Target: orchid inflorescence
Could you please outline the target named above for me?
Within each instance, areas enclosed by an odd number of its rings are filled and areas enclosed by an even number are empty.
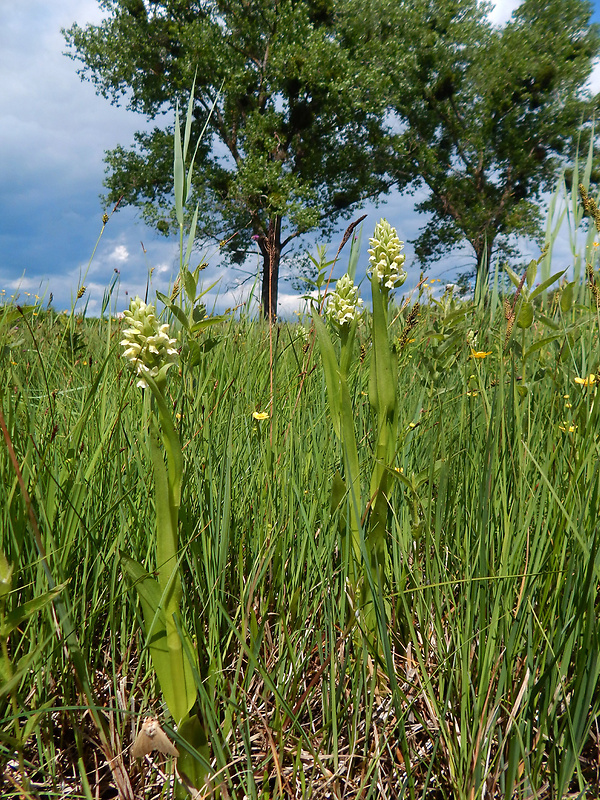
[[[375,276],[383,288],[389,290],[401,285],[405,282],[407,274],[403,267],[405,255],[401,253],[404,243],[398,239],[396,230],[384,218],[376,225],[373,237],[369,239],[371,247],[368,251],[370,258],[369,274]]]
[[[164,383],[168,368],[177,361],[178,352],[175,346],[177,341],[168,335],[169,324],[160,324],[156,316],[154,306],[146,303],[138,297],[131,300],[129,309],[124,311],[124,316],[130,326],[123,331],[124,338],[120,343],[125,349],[122,356],[129,360],[131,366],[139,377],[137,385],[143,388],[148,388],[147,377],[152,378],[159,385]]]
[[[363,300],[359,297],[358,290],[349,274],[346,274],[337,281],[335,290],[329,296],[328,304],[326,314],[330,321],[339,326],[349,325],[356,319],[360,318],[362,312]]]

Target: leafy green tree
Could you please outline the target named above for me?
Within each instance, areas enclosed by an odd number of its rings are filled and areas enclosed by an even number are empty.
[[[185,106],[195,77],[196,114],[193,135],[198,135],[215,105],[197,156],[192,201],[200,203],[199,234],[226,242],[222,250],[239,264],[257,244],[263,260],[261,305],[265,315],[276,316],[278,277],[282,252],[301,234],[319,228],[326,236],[338,219],[349,216],[358,202],[386,188],[380,145],[381,94],[371,67],[355,58],[356,46],[344,35],[345,3],[328,0],[98,0],[108,16],[101,24],[63,30],[71,57],[83,63],[78,74],[91,80],[100,94],[154,120],[177,102]],[[132,148],[120,146],[106,154],[108,201],[140,207],[145,220],[166,234],[172,226],[172,128],[156,127],[150,132],[137,132]]]
[[[582,91],[600,49],[599,26],[590,24],[591,5],[583,0],[523,0],[504,29],[493,28],[486,15],[489,7],[475,0],[410,0],[396,4],[381,0],[378,13],[373,11],[374,0],[365,0],[365,8],[371,8],[370,25],[363,33],[364,48],[374,53],[382,75],[387,75],[395,159],[391,170],[399,184],[428,192],[416,208],[433,216],[416,241],[416,253],[423,264],[440,258],[466,240],[473,248],[477,269],[489,266],[493,254],[513,256],[515,235],[539,239],[541,234],[539,202],[543,191],[552,189],[558,173],[573,155],[582,123],[590,122],[596,102]]]

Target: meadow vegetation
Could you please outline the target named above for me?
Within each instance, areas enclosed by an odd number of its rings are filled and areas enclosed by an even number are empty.
[[[183,456],[176,559],[182,591],[177,625],[182,642],[191,644],[196,715],[208,740],[195,749],[178,733],[157,678],[128,559],[159,575],[155,544],[158,490],[153,481],[151,390],[138,387],[119,346],[128,320],[59,314],[41,305],[3,304],[0,316],[2,443],[0,450],[2,707],[0,735],[4,797],[155,797],[171,786],[172,760],[157,754],[142,763],[131,758],[130,747],[143,715],[155,715],[178,748],[204,765],[200,797],[596,797],[599,783],[598,678],[599,488],[599,293],[592,265],[586,281],[544,284],[533,261],[516,287],[501,289],[498,280],[476,300],[460,300],[425,281],[406,302],[390,293],[386,335],[397,366],[396,407],[385,489],[385,535],[375,582],[363,574],[375,505],[368,480],[377,464],[377,421],[369,377],[375,349],[370,311],[363,312],[345,369],[360,475],[348,490],[348,440],[339,436],[315,327],[329,325],[316,312],[299,323],[268,324],[246,310],[200,331],[166,310],[162,316],[180,351],[163,390]],[[334,325],[328,333],[335,357],[340,353]],[[359,536],[358,557],[351,547],[354,524]]]
[[[176,115],[174,182],[181,259],[178,279],[169,295],[157,293],[162,312],[136,298],[122,319],[110,312],[123,306],[116,279],[107,290],[101,317],[56,312],[40,300],[28,305],[15,298],[0,305],[0,681],[0,752],[4,798],[185,796],[235,798],[524,798],[597,797],[600,780],[598,583],[600,575],[598,510],[599,490],[600,289],[595,264],[600,215],[589,191],[592,150],[581,176],[583,190],[566,196],[574,231],[585,213],[592,219],[583,258],[553,266],[552,247],[563,214],[552,200],[545,250],[525,268],[499,270],[467,300],[422,278],[412,295],[400,296],[406,272],[397,233],[385,222],[375,228],[366,265],[350,228],[335,258],[348,261],[348,274],[335,285],[326,279],[334,266],[319,249],[311,308],[294,324],[255,317],[250,305],[222,317],[206,317],[200,267],[191,268],[199,208],[187,219],[193,164],[186,169],[192,115],[190,103],[182,142]],[[173,744],[140,760],[144,747],[132,744],[146,716],[156,717]]]

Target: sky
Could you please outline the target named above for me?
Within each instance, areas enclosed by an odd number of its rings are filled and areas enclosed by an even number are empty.
[[[101,22],[102,13],[96,0],[0,0],[0,300],[16,296],[21,303],[32,302],[36,295],[48,302],[51,292],[55,309],[70,309],[72,305],[92,316],[99,314],[106,289],[116,277],[113,311],[125,308],[132,296],[145,294],[148,274],[152,269],[152,290],[167,291],[177,275],[179,244],[156,233],[142,222],[136,209],[125,208],[112,215],[101,237],[103,206],[104,151],[132,144],[134,132],[144,127],[145,119],[96,95],[93,85],[78,78],[76,63],[64,55],[66,45],[60,28]],[[219,279],[218,285],[205,296],[209,308],[219,312],[247,300],[249,286],[246,275],[223,263],[217,254],[209,258],[209,267],[202,273],[205,287]],[[397,227],[401,240],[415,239],[426,218],[414,212],[415,198],[394,193],[378,205],[365,207],[365,241],[381,215]],[[427,276],[451,283],[466,265],[465,257],[458,255],[431,266]],[[289,314],[301,307],[298,294],[286,280],[280,282],[280,313]],[[493,23],[502,25],[519,4],[514,0],[500,0],[491,15]],[[415,285],[419,273],[408,241],[405,250],[409,277],[405,289]],[[346,223],[341,225],[339,237],[326,244],[333,258]],[[600,66],[592,76],[592,90],[600,92]],[[594,20],[600,23],[600,0],[595,0]],[[247,262],[245,270],[260,270],[258,255],[255,264]],[[315,238],[306,241],[306,249],[315,254]],[[532,244],[526,255],[536,256],[540,251]],[[86,293],[77,301],[78,287],[85,285]],[[342,258],[338,271],[340,275],[346,267]]]

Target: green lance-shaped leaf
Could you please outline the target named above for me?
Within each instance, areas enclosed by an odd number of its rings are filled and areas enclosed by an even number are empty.
[[[342,445],[344,464],[349,493],[350,509],[350,525],[352,549],[354,556],[354,562],[350,565],[349,576],[351,580],[355,580],[354,568],[355,564],[359,564],[361,559],[360,550],[360,528],[359,521],[362,509],[361,504],[361,491],[359,461],[355,430],[355,422],[351,399],[347,383],[346,376],[343,372],[340,376],[340,387],[341,409],[340,420]]]
[[[51,602],[61,593],[67,584],[67,581],[50,590],[28,601],[7,613],[0,621],[0,638],[7,638],[16,628]]]
[[[528,301],[522,303],[520,312],[517,319],[517,324],[520,328],[525,329],[530,328],[533,322],[534,314],[533,304]]]
[[[49,640],[40,642],[34,647],[14,665],[0,657],[0,697],[6,697],[18,690],[24,678],[27,674],[31,675],[35,672],[36,664],[43,660],[44,656],[51,644]],[[18,747],[17,743],[13,736],[9,736],[4,732],[0,734],[0,741],[8,742],[11,741],[13,747]]]
[[[393,438],[393,425],[396,417],[397,395],[396,389],[397,375],[397,359],[390,347],[387,326],[387,291],[383,289],[374,274],[371,278],[373,311],[372,333],[373,341],[369,387],[369,400],[377,420],[377,439],[375,456],[380,465],[375,467],[371,487],[371,497],[373,497],[381,481],[381,472],[392,456],[395,444]]]
[[[337,469],[332,480],[330,504],[330,513],[333,514],[340,506],[346,494],[347,490],[346,484],[338,470]],[[342,524],[345,524],[342,514]]]
[[[208,328],[217,324],[223,322],[229,318],[229,314],[225,314],[217,316],[206,317],[200,320],[193,325],[190,330],[191,333],[197,333],[203,331]]]
[[[340,327],[342,368],[338,365],[332,341],[321,317],[313,310],[313,319],[322,357],[330,409],[335,434],[341,443],[347,485],[350,496],[350,527],[354,561],[350,566],[351,579],[354,580],[355,563],[360,563],[360,531],[359,524],[361,495],[359,463],[354,424],[354,416],[351,399],[347,383],[347,373],[350,357],[349,352],[353,346],[357,323],[356,319],[349,325],[344,325]]]
[[[185,171],[182,147],[179,117],[179,110],[177,104],[175,115],[174,154],[174,165],[173,169],[176,216],[180,229],[182,232],[184,222],[183,209],[185,201],[184,193],[185,191]]]
[[[372,501],[368,523],[368,529],[365,536],[365,547],[371,575],[371,580],[380,597],[385,597],[384,589],[387,547],[388,483],[387,470],[384,468],[377,471],[379,478]],[[377,622],[374,605],[375,600],[371,590],[371,583],[365,576],[361,593],[361,603],[365,617],[366,628],[372,632],[376,631]],[[389,603],[385,602],[385,612],[388,619],[390,611]]]
[[[0,599],[4,597],[10,593],[12,586],[12,578],[13,568],[8,561],[2,550],[0,550]]]
[[[178,728],[178,733],[182,740],[195,749],[196,753],[191,753],[180,743],[180,754],[177,765],[178,773],[193,787],[202,786],[204,778],[210,771],[210,753],[205,728],[193,709]],[[185,796],[182,791],[181,796]]]
[[[164,596],[158,581],[151,577],[140,564],[121,552],[121,563],[124,571],[133,583],[141,603],[146,635],[146,641],[166,705],[177,724],[181,723],[196,702],[196,690],[192,668],[188,655],[194,652],[192,642],[182,629],[178,629],[172,616],[169,620],[165,612]],[[175,643],[173,632],[178,639]],[[187,640],[185,649],[183,639]]]
[[[197,287],[197,281],[196,277],[187,267],[188,260],[184,262],[181,272],[183,276],[183,282],[187,298],[191,307],[195,303]]]
[[[180,268],[187,273],[189,270],[189,265],[193,248],[196,238],[196,233],[199,209],[199,204],[197,203],[192,219],[188,236],[184,258]],[[191,304],[195,303],[195,295],[196,283],[194,283],[194,291],[191,297],[187,282],[185,285],[186,293]]]
[[[554,282],[559,279],[565,274],[566,270],[562,270],[555,273],[546,279],[538,286],[533,290],[529,296],[529,299],[532,300],[539,295]]]
[[[178,566],[178,544],[177,517],[179,503],[175,501],[169,479],[170,475],[165,464],[162,450],[159,446],[157,425],[153,424],[150,433],[150,451],[153,464],[155,491],[156,521],[156,567],[160,586],[165,595],[164,603],[166,611],[175,612],[178,608],[182,593],[181,582]]]
[[[509,277],[515,287],[519,288],[521,285],[521,278],[507,265],[504,266],[505,270]]]
[[[389,344],[387,325],[387,292],[381,289],[379,281],[374,275],[371,279],[373,312],[372,319],[372,333],[373,341],[369,390],[369,397],[371,405],[377,417],[379,424],[385,419],[389,419],[394,412],[396,401],[396,388],[393,381],[394,371],[392,356]]]
[[[342,404],[338,365],[333,344],[326,327],[322,319],[314,309],[312,315],[320,348],[331,415],[336,436],[341,440],[341,412]]]
[[[560,307],[563,314],[567,313],[571,310],[573,303],[573,294],[576,283],[574,281],[566,284],[566,285],[562,291],[560,301]]]
[[[170,514],[175,523],[174,530],[176,534],[176,523],[181,494],[181,484],[183,472],[183,457],[181,447],[177,433],[174,427],[170,412],[164,397],[158,385],[151,376],[147,376],[147,383],[152,392],[158,408],[163,444],[167,454],[169,497],[170,501],[177,509]],[[164,466],[164,462],[161,455],[160,463]],[[178,546],[174,545],[175,554]]]
[[[185,330],[189,332],[190,324],[187,316],[183,310],[169,299],[167,296],[157,291],[157,296],[172,313],[181,324]]]
[[[526,271],[526,280],[528,289],[531,290],[535,282],[537,275],[538,265],[538,261],[534,258],[529,264]]]

